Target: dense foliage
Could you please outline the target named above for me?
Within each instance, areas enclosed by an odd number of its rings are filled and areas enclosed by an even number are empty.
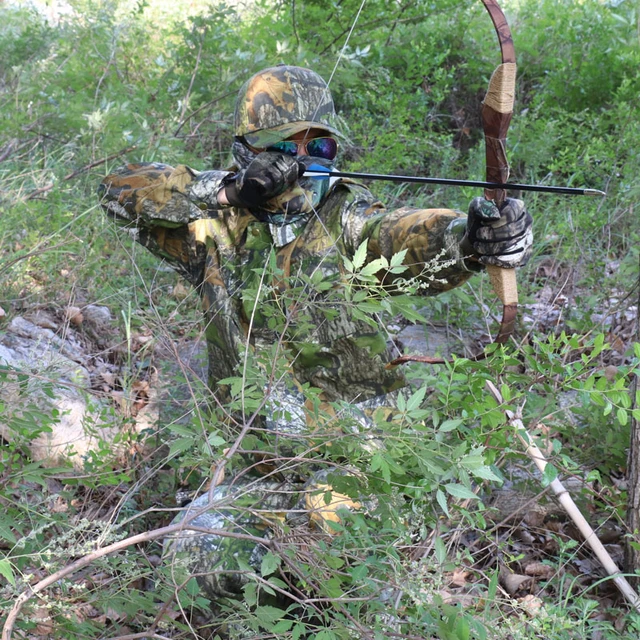
[[[618,476],[625,466],[629,426],[639,413],[629,391],[640,353],[622,320],[638,298],[640,163],[640,59],[637,2],[601,0],[504,2],[514,36],[519,68],[516,110],[508,138],[513,181],[604,188],[607,199],[526,196],[536,224],[535,256],[521,277],[525,301],[554,300],[557,321],[522,324],[520,349],[475,362],[460,358],[438,370],[416,365],[395,417],[381,416],[370,448],[339,405],[326,409],[312,388],[303,390],[320,428],[311,448],[306,438],[291,442],[290,463],[301,471],[329,457],[355,473],[333,478],[334,489],[366,503],[366,513],[350,514],[329,543],[320,539],[307,560],[271,550],[246,592],[244,606],[225,612],[226,623],[244,617],[255,638],[535,638],[637,638],[640,616],[625,612],[623,623],[614,624],[623,604],[599,599],[607,581],[583,584],[565,570],[581,553],[577,542],[558,533],[543,559],[552,570],[542,589],[544,612],[533,615],[499,586],[501,571],[518,568],[522,553],[504,537],[490,538],[496,528],[483,504],[519,455],[501,408],[484,390],[486,379],[498,382],[506,402],[551,440],[547,483],[558,470],[588,480],[581,497],[598,522],[624,520],[626,494]],[[477,179],[485,172],[479,104],[500,54],[494,31],[481,3],[438,1],[284,0],[203,4],[73,0],[64,13],[17,4],[0,6],[0,296],[0,323],[29,309],[105,303],[120,321],[120,396],[128,399],[151,369],[152,346],[131,336],[150,336],[157,346],[201,336],[197,303],[171,273],[116,232],[100,212],[94,190],[101,175],[128,159],[185,163],[200,169],[224,167],[229,161],[233,105],[238,88],[251,72],[281,62],[309,66],[328,79],[350,140],[342,149],[342,169]],[[239,432],[219,428],[240,412],[247,423],[265,411],[263,390],[288,366],[278,343],[271,351],[248,355],[243,377],[230,380],[231,404],[207,412],[204,384],[175,378],[189,388],[186,411],[175,407],[156,433],[131,435],[131,412],[108,410],[131,454],[125,466],[115,465],[107,445],[86,460],[82,474],[67,467],[50,469],[29,459],[28,443],[60,418],[35,397],[53,394],[50,380],[0,365],[0,387],[15,386],[21,411],[0,401],[0,418],[14,435],[1,446],[0,481],[0,621],[26,586],[99,547],[172,522],[176,488],[198,489]],[[207,605],[194,582],[159,560],[160,548],[152,541],[98,560],[78,575],[64,576],[24,607],[13,637],[88,638],[145,637],[223,638],[219,620],[206,620]],[[411,283],[403,296],[364,298],[362,288],[376,289],[373,272],[356,259],[344,267],[352,279],[347,301],[355,317],[375,313],[393,323],[448,323],[461,333],[477,335],[490,323],[492,294],[476,285],[437,297],[427,310],[413,308]],[[388,206],[446,206],[464,209],[477,190],[371,185]],[[273,329],[289,321],[261,287],[245,291],[246,305],[258,305]],[[301,302],[327,287],[319,278],[292,282],[289,292]],[[239,445],[244,452],[270,448],[269,436],[247,431]],[[303,575],[304,588],[283,602],[293,564]],[[469,586],[462,601],[450,596],[452,574]],[[226,474],[240,470],[244,460],[238,453],[227,463]]]

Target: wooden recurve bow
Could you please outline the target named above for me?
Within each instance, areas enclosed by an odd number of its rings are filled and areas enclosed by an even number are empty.
[[[499,39],[502,61],[492,74],[482,108],[481,116],[486,148],[486,181],[501,184],[508,182],[509,174],[509,166],[506,154],[506,138],[513,111],[516,75],[517,70],[512,35],[503,11],[495,0],[481,0],[489,13]],[[518,298],[515,268],[508,269],[487,264],[487,270],[493,288],[503,305],[503,317],[495,342],[505,343],[513,333],[517,314]],[[486,199],[492,201],[500,208],[506,197],[506,190],[486,188],[484,194]]]
[[[506,137],[512,115],[515,95],[516,68],[515,53],[511,32],[503,12],[495,0],[482,0],[492,20],[499,39],[502,57],[502,62],[493,72],[483,104],[481,115],[486,147],[486,181],[497,184],[503,184],[508,181],[509,169],[506,153]],[[487,270],[493,288],[503,305],[503,315],[500,328],[494,342],[506,343],[514,331],[518,304],[518,295],[515,269],[510,269],[487,265]],[[389,367],[413,361],[435,364],[445,363],[446,359],[415,355],[406,355],[395,359],[389,363]],[[498,188],[486,188],[484,192],[485,198],[493,202],[500,208],[506,197],[506,190]]]

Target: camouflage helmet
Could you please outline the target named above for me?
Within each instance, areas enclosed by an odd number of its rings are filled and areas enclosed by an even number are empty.
[[[250,145],[257,148],[263,148],[310,128],[319,128],[335,135],[341,135],[339,131],[331,125],[335,118],[334,104],[326,82],[316,73],[306,68],[284,65],[280,65],[262,70],[250,78],[241,88],[237,99],[235,111],[235,135],[243,138]]]

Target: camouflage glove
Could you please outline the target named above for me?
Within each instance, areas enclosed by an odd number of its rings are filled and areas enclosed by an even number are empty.
[[[254,158],[248,166],[237,173],[232,181],[225,186],[225,194],[230,205],[245,208],[259,208],[268,201],[291,188],[304,173],[305,167],[295,157],[275,152],[262,152]]]
[[[476,197],[470,204],[467,222],[466,240],[471,246],[480,263],[507,268],[513,268],[526,264],[530,256],[533,238],[532,229],[532,218],[526,210],[524,203],[520,200],[507,198],[499,208],[492,202],[481,197]]]

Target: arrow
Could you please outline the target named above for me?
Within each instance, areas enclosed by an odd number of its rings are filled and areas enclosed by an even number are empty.
[[[597,189],[579,188],[509,183],[495,183],[491,182],[438,178],[381,174],[370,174],[366,173],[320,170],[318,164],[311,170],[305,170],[304,176],[328,176],[338,178],[363,179],[405,183],[439,184],[451,186],[464,186],[479,187],[491,189],[503,189],[555,193],[569,195],[606,196],[606,192]]]

